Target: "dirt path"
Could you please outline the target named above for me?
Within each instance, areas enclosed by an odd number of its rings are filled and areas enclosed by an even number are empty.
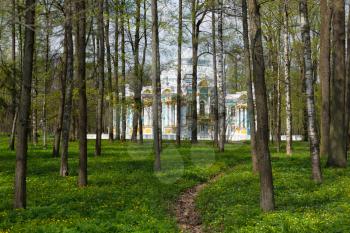
[[[209,184],[214,182],[220,178],[224,173],[221,173],[211,178],[208,182],[199,184],[185,191],[179,198],[176,203],[175,210],[178,225],[182,233],[183,232],[198,233],[202,233],[202,224],[200,216],[196,209],[195,202],[196,198],[201,190],[202,190]]]

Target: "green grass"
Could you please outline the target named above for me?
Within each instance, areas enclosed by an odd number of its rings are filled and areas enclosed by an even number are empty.
[[[290,158],[283,154],[273,153],[272,157],[275,191],[276,211],[269,213],[262,213],[259,208],[259,179],[250,172],[251,166],[247,163],[242,163],[235,167],[234,171],[226,175],[216,183],[210,185],[201,192],[197,200],[197,204],[200,210],[205,227],[208,232],[293,232],[297,233],[324,232],[350,232],[350,173],[348,169],[323,169],[324,177],[324,183],[320,185],[314,184],[310,179],[310,165],[308,145],[304,143],[297,143],[294,148],[294,155]]]
[[[296,142],[293,155],[290,159],[283,154],[272,153],[277,210],[272,213],[261,213],[259,206],[259,181],[257,176],[252,176],[249,145],[245,143],[227,144],[225,153],[216,153],[212,148],[211,143],[200,143],[194,146],[186,143],[180,148],[169,142],[165,142],[162,157],[162,172],[154,173],[153,168],[152,143],[147,141],[142,145],[128,143],[122,144],[103,141],[103,153],[101,157],[93,157],[94,141],[89,141],[89,159],[88,163],[89,177],[89,184],[87,188],[77,189],[78,143],[71,143],[69,156],[70,176],[65,178],[59,176],[60,159],[51,157],[51,147],[44,151],[40,145],[36,147],[30,145],[28,164],[28,208],[24,210],[12,210],[15,154],[7,150],[7,139],[2,135],[0,145],[0,232],[156,232],[179,232],[172,209],[174,202],[183,190],[206,180],[220,172],[225,171],[225,175],[216,182],[206,187],[200,194],[196,202],[202,215],[203,224],[207,232],[346,232],[350,232],[350,172],[346,169],[324,169],[324,184],[316,185],[310,179],[310,168],[308,144]]]
[[[7,150],[7,138],[0,136],[0,232],[87,232],[178,232],[176,221],[172,212],[172,205],[183,190],[204,181],[219,172],[243,161],[248,162],[250,158],[234,153],[235,145],[230,145],[227,153],[221,154],[215,153],[210,143],[200,143],[194,146],[186,143],[180,148],[176,148],[174,144],[165,141],[162,157],[163,171],[157,174],[153,170],[152,142],[146,142],[142,145],[128,143],[122,144],[103,141],[103,152],[101,157],[93,157],[94,141],[89,141],[88,152],[89,158],[88,162],[89,184],[87,188],[81,189],[77,188],[78,144],[70,143],[69,162],[70,176],[65,178],[59,176],[60,159],[51,157],[52,147],[44,151],[40,145],[36,147],[30,144],[28,163],[28,177],[27,181],[28,201],[26,210],[12,210],[15,157],[15,153]]]

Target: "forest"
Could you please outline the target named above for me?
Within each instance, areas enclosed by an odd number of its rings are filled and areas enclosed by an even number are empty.
[[[0,0],[0,232],[262,232],[350,232],[350,172],[347,167],[350,142],[350,2],[343,0],[18,0]]]

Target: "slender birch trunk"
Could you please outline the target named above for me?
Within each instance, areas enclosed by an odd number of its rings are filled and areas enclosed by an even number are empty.
[[[284,3],[284,28],[283,32],[284,44],[284,67],[285,89],[286,111],[286,151],[287,155],[291,155],[292,153],[292,123],[291,90],[290,68],[290,54],[289,47],[290,49],[289,40],[289,25],[288,6],[289,0],[285,0]]]
[[[218,108],[219,110],[218,101],[218,84],[217,63],[217,50],[216,45],[217,41],[216,36],[216,15],[214,9],[212,11],[212,40],[213,52],[212,50],[213,56],[213,71],[214,79],[213,77],[214,83],[213,99],[214,107],[213,105],[214,131],[214,145],[218,147],[219,139],[219,115]]]
[[[320,165],[319,146],[319,142],[318,133],[316,127],[316,116],[314,96],[314,88],[313,67],[311,55],[311,50],[310,27],[309,22],[308,11],[307,0],[300,0],[300,6],[301,28],[302,38],[304,46],[303,56],[304,56],[305,77],[307,104],[308,128],[308,133],[310,145],[310,151],[312,171],[312,179],[317,183],[322,183],[322,175]]]
[[[219,151],[224,153],[225,137],[226,130],[225,123],[226,110],[225,101],[225,88],[224,65],[224,59],[223,36],[223,4],[220,0],[219,2],[219,6],[218,27],[218,68],[217,66],[218,72],[218,101],[219,123]]]

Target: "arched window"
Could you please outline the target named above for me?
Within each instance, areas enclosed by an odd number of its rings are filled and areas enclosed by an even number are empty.
[[[205,115],[205,105],[204,101],[201,101],[200,104],[200,115]]]

